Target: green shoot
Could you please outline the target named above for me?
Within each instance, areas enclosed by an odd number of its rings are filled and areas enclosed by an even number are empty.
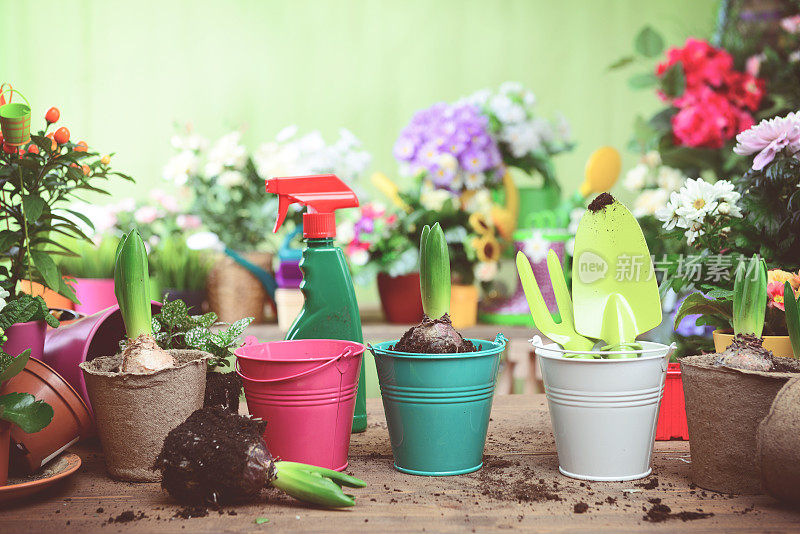
[[[147,253],[142,239],[137,230],[132,230],[128,235],[124,236],[118,245],[114,271],[115,293],[122,315],[128,338],[132,340],[143,334],[152,335],[151,301],[149,293],[149,278]]]
[[[755,254],[749,261],[746,268],[741,265],[737,270],[734,286],[733,319],[734,335],[750,334],[756,337],[761,337],[764,325],[767,301],[767,277],[765,263]]]
[[[439,224],[435,223],[432,228],[427,225],[422,230],[420,241],[420,287],[424,313],[433,320],[439,319],[449,312],[451,293],[450,265],[448,247],[442,230]]]
[[[795,299],[793,290],[791,284],[787,281],[784,286],[784,302],[786,323],[792,347],[794,358],[800,358],[800,298]]]
[[[276,477],[271,481],[271,485],[299,500],[326,507],[349,507],[355,504],[354,496],[342,492],[342,486],[358,488],[365,487],[367,483],[354,477],[325,468],[286,461],[275,461]]]

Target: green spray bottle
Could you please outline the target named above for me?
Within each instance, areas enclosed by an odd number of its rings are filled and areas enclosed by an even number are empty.
[[[287,333],[286,339],[334,339],[347,340],[364,343],[358,305],[350,273],[342,251],[332,243],[336,234],[335,209],[359,207],[359,201],[354,192],[333,174],[291,177],[278,177],[266,180],[266,191],[279,195],[278,217],[274,231],[276,233],[284,221],[290,204],[297,203],[307,206],[307,212],[303,214],[303,236],[306,244],[300,265],[304,276],[300,288],[305,298],[304,306]],[[362,432],[367,429],[366,412],[365,367],[362,359],[353,423],[351,432]]]

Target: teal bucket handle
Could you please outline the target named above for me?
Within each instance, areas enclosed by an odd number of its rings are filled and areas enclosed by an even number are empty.
[[[264,269],[250,262],[238,253],[227,247],[225,247],[224,252],[236,262],[254,275],[261,283],[273,301],[275,298],[275,291],[277,288],[277,283],[273,275]]]
[[[238,364],[238,358],[235,363],[235,370],[240,376],[244,377],[253,382],[266,384],[283,382],[296,379],[308,375],[312,374],[344,358],[353,354],[353,346],[348,346],[337,356],[316,367],[291,375],[285,377],[270,379],[256,379],[248,377],[242,374]]]
[[[504,349],[508,343],[508,339],[502,333],[498,333],[495,338],[494,343],[499,345]]]

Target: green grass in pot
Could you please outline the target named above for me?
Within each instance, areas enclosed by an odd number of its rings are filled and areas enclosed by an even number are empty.
[[[436,223],[432,228],[426,225],[423,229],[420,240],[420,287],[424,313],[422,322],[405,332],[393,350],[403,352],[429,354],[475,352],[475,347],[452,327],[449,313],[451,290],[450,263],[447,243],[440,225]]]
[[[119,240],[111,236],[104,236],[99,244],[75,239],[66,240],[62,243],[77,254],[77,256],[62,256],[58,263],[63,273],[74,278],[91,279],[111,279],[114,275],[116,252]]]
[[[162,239],[151,254],[150,260],[155,275],[163,289],[171,289],[181,291],[204,291],[207,277],[212,265],[209,255],[203,251],[192,250],[187,246],[186,241],[182,236],[174,235]]]

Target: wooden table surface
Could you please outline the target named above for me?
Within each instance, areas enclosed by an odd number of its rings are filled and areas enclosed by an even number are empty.
[[[368,405],[369,428],[365,433],[352,436],[349,472],[368,481],[368,487],[357,491],[357,505],[350,509],[333,511],[310,508],[268,489],[257,502],[208,511],[207,517],[180,518],[181,509],[157,485],[114,482],[106,476],[98,443],[80,444],[72,449],[85,461],[78,473],[54,489],[26,501],[0,506],[0,529],[1,533],[132,532],[262,532],[308,531],[345,533],[354,531],[479,532],[515,529],[558,532],[651,531],[800,532],[800,512],[779,504],[767,496],[729,496],[695,488],[690,484],[688,442],[656,442],[652,476],[640,481],[615,483],[584,483],[558,474],[557,457],[544,395],[538,395],[497,396],[492,414],[484,467],[476,473],[454,477],[431,478],[406,475],[394,470],[381,401],[372,398]],[[672,510],[668,519],[655,523],[643,519],[658,501]],[[138,519],[123,523],[108,520],[132,511]],[[714,516],[684,521],[691,512],[710,513]],[[267,518],[269,522],[257,525],[256,518]]]

